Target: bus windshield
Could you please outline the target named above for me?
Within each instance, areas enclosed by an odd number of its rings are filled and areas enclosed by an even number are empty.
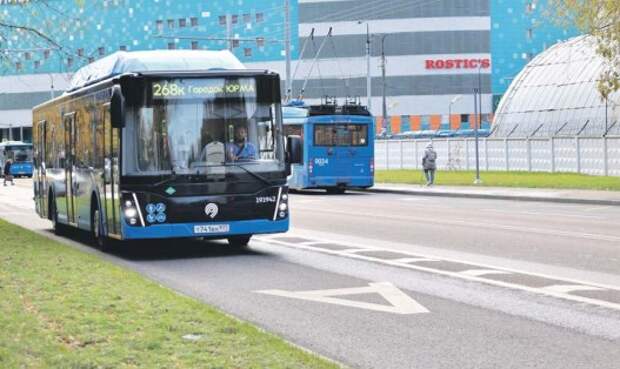
[[[172,79],[150,83],[146,105],[133,108],[129,118],[128,135],[133,135],[133,155],[128,155],[126,171],[131,175],[194,174],[221,173],[225,170],[241,169],[256,172],[279,171],[284,169],[283,149],[276,138],[281,116],[279,102],[263,97],[257,98],[257,88],[255,78],[205,78],[199,79]]]
[[[32,162],[33,154],[33,150],[31,145],[15,145],[11,146],[6,146],[4,149],[4,155],[5,160],[10,159],[15,163],[23,163]]]
[[[314,127],[314,146],[368,146],[368,125],[364,124],[352,124],[316,124]]]

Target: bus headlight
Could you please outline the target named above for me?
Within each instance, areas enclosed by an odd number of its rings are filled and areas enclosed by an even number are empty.
[[[127,218],[135,218],[137,215],[137,211],[135,208],[131,207],[126,209],[125,209],[124,213]]]
[[[288,207],[287,203],[284,203],[284,202],[279,205],[279,209],[281,212],[285,212],[288,208]]]

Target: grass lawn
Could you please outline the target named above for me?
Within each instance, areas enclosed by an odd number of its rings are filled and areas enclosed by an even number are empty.
[[[484,186],[509,187],[542,188],[571,189],[606,190],[620,191],[620,177],[606,177],[567,173],[546,173],[483,171],[481,177]],[[375,174],[375,182],[382,183],[425,184],[424,176],[421,170],[378,170]],[[436,185],[474,185],[475,171],[436,171]]]
[[[126,368],[165,369],[198,368],[202,369],[303,368],[337,368],[338,366],[292,346],[277,337],[263,332],[249,324],[241,322],[191,298],[180,295],[134,273],[102,260],[0,220],[0,368],[13,369],[23,368],[32,369],[119,369]],[[187,334],[199,336],[195,341],[184,339]]]

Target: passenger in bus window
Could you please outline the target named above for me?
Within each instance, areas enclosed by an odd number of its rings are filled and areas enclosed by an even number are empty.
[[[238,126],[235,130],[234,138],[234,142],[227,144],[227,154],[230,161],[256,160],[256,148],[254,144],[248,141],[248,137],[247,128],[243,126]]]

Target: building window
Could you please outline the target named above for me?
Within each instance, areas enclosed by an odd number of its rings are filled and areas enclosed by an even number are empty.
[[[469,115],[467,114],[461,114],[460,117],[461,122],[465,123],[469,123]]]
[[[173,29],[175,24],[175,21],[172,19],[168,19],[167,22],[168,28]]]
[[[190,20],[191,27],[197,27],[198,25],[198,18],[196,17],[191,17]]]
[[[244,48],[244,56],[247,57],[251,57],[252,55],[252,49],[250,48]]]
[[[199,45],[198,41],[192,41],[191,44],[191,48],[192,50],[196,50],[199,49]]]
[[[237,24],[238,22],[238,15],[232,15],[232,24]]]
[[[224,27],[227,23],[227,17],[226,15],[222,15],[220,16],[219,17],[219,23],[220,25],[224,25]]]
[[[162,33],[164,28],[164,25],[163,20],[157,20],[156,23],[156,28],[159,33]]]
[[[44,50],[43,55],[45,59],[48,59],[50,56],[50,50]]]
[[[16,62],[15,65],[15,67],[17,71],[21,71],[22,69],[22,63],[20,62]]]
[[[84,49],[82,48],[78,48],[77,50],[77,54],[79,57],[83,57],[84,55]]]
[[[73,65],[73,59],[74,58],[71,57],[67,58],[67,65],[68,67],[72,67]]]
[[[251,14],[247,13],[245,14],[243,14],[243,22],[246,23],[251,23],[252,19]]]
[[[36,60],[35,62],[34,60],[34,68],[37,69],[40,67],[40,61]]]
[[[25,59],[27,60],[31,60],[32,56],[30,52],[26,52],[24,55]]]
[[[264,47],[265,43],[265,38],[263,37],[257,37],[256,40],[257,47]]]
[[[264,20],[264,14],[262,13],[256,13],[256,22],[259,23],[263,22]]]
[[[172,50],[175,49],[176,49],[176,44],[173,42],[169,42],[168,45],[168,49]]]
[[[125,45],[121,45],[119,48],[120,51],[127,51],[127,46]]]
[[[186,24],[186,19],[184,18],[182,18],[178,20],[179,26],[181,28],[182,28],[186,27],[187,23]]]
[[[235,48],[239,47],[240,43],[239,39],[233,39],[232,42],[232,47]]]
[[[93,63],[95,60],[95,58],[91,56],[91,57],[88,58],[88,63]]]
[[[105,54],[105,49],[104,47],[100,47],[99,46],[98,51],[99,56],[104,56]]]

